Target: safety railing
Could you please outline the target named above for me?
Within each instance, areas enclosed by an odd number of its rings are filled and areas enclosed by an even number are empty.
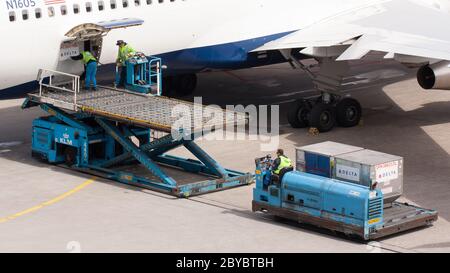
[[[161,95],[162,91],[162,83],[161,78],[162,70],[161,72],[162,67],[161,62],[161,58],[150,56],[149,59],[149,81],[150,85],[156,85],[156,93],[158,96]]]
[[[60,99],[66,103],[73,103],[75,110],[77,106],[77,95],[80,91],[80,76],[58,71],[47,69],[39,69],[37,80],[39,83],[39,97],[48,97],[58,101],[58,97],[52,96],[51,98],[49,95],[50,92],[61,91],[73,94],[68,97],[73,97],[73,100],[67,102],[67,96],[64,96],[64,100]]]

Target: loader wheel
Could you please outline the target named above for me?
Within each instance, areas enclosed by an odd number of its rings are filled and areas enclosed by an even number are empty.
[[[332,105],[321,102],[314,105],[311,111],[308,118],[309,124],[310,127],[315,128],[321,133],[330,131],[334,128],[336,121],[335,113],[335,109]]]
[[[76,164],[77,149],[69,146],[64,149],[64,157],[66,165],[70,167]]]
[[[350,98],[344,98],[337,104],[336,109],[336,116],[337,122],[340,126],[345,127],[353,127],[359,124],[362,114],[362,109],[360,104],[356,99]]]
[[[303,100],[297,100],[289,109],[287,115],[288,121],[290,125],[294,128],[306,128],[308,125],[308,113],[309,115],[311,109],[310,108],[307,101]]]

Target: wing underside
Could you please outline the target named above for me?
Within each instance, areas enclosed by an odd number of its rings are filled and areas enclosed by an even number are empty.
[[[450,60],[450,32],[448,28],[450,24],[450,14],[446,11],[425,4],[420,0],[392,0],[370,5],[318,22],[284,37],[266,44],[254,51],[298,49],[303,54],[315,57],[336,57],[338,61],[353,60],[360,59],[371,51],[377,51],[386,52],[386,58],[398,58],[411,63],[433,62],[443,60]]]

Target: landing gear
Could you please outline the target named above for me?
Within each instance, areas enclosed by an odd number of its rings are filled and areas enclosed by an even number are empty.
[[[344,127],[353,127],[359,124],[362,114],[361,104],[356,100],[352,98],[340,98],[336,96],[324,93],[322,96],[308,100],[302,99],[295,102],[288,111],[288,121],[293,128],[301,128],[310,127],[315,128],[320,132],[327,132],[332,130],[337,125]]]
[[[309,114],[308,119],[310,127],[317,128],[321,132],[326,132],[331,131],[334,127],[336,123],[336,118],[335,109],[333,105],[323,102],[319,102],[314,106]]]
[[[352,98],[345,98],[340,101],[339,102],[336,107],[336,116],[337,122],[340,126],[345,127],[353,127],[359,124],[361,117],[362,111],[360,103],[356,100]]]
[[[185,96],[189,95],[193,93],[197,85],[197,78],[196,74],[185,74],[183,75],[179,75],[175,76],[167,77],[163,80],[163,85],[165,90],[169,90],[179,96]]]
[[[308,127],[309,123],[308,119],[308,115],[311,110],[311,106],[309,104],[307,100],[302,100],[297,101],[292,105],[288,111],[288,120],[290,124],[293,128],[304,128]]]
[[[337,57],[344,52],[335,47],[336,50],[322,51],[317,51],[318,55],[314,52],[312,54],[301,51],[299,55],[297,50],[291,49],[284,49],[279,51],[291,65],[295,69],[301,69],[312,81],[316,90],[323,94],[313,99],[303,100],[299,100],[288,112],[288,120],[292,127],[297,128],[310,126],[313,132],[327,132],[333,129],[336,124],[345,127],[352,127],[358,125],[360,122],[362,111],[359,102],[351,98],[342,98],[340,95],[342,85],[345,80],[345,76],[351,72],[350,66],[347,61],[337,61]],[[317,64],[310,64],[301,62],[310,56],[309,60],[315,60]],[[303,52],[305,56],[300,56]],[[306,104],[310,107],[305,107]]]

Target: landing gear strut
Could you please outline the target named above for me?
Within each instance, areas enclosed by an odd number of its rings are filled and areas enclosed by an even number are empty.
[[[340,98],[334,95],[324,93],[320,96],[312,99],[305,99],[297,100],[291,107],[288,112],[288,121],[293,128],[301,128],[310,127],[317,128],[319,132],[327,132],[332,130],[337,125],[344,127],[352,127],[358,125],[360,121],[362,113],[362,109],[360,103],[356,100],[352,98]]]
[[[292,127],[296,128],[309,127],[315,128],[320,132],[327,132],[333,129],[337,125],[344,127],[353,127],[360,123],[362,112],[361,106],[358,101],[352,98],[342,97],[339,94],[345,75],[349,73],[350,69],[348,62],[335,60],[342,52],[337,49],[325,52],[319,50],[311,55],[318,63],[314,65],[304,64],[298,54],[304,51],[296,52],[296,49],[286,49],[279,51],[291,65],[295,69],[300,68],[307,76],[311,78],[316,90],[320,91],[322,95],[311,99],[302,99],[295,102],[288,112],[288,120]]]

